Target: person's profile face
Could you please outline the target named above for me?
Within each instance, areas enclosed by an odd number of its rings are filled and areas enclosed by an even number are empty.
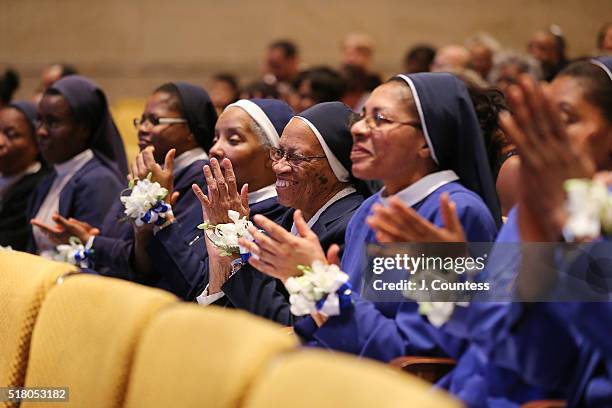
[[[164,92],[156,92],[147,99],[138,130],[138,144],[140,151],[144,150],[148,146],[153,146],[155,149],[153,154],[156,162],[163,163],[166,155],[170,149],[179,147],[185,145],[190,137],[191,133],[186,123],[166,124],[157,124],[158,118],[182,118],[180,113],[171,107],[170,103],[171,95]]]
[[[68,160],[85,149],[89,135],[86,129],[75,122],[72,112],[67,100],[62,95],[50,94],[45,94],[41,100],[38,108],[36,137],[39,149],[42,155],[47,162],[54,164],[62,163]]]
[[[553,102],[559,108],[564,126],[571,142],[576,144],[592,157],[598,170],[607,170],[612,168],[612,123],[606,119],[600,107],[590,102],[585,93],[585,82],[572,77],[563,75],[556,78],[550,85],[550,91]]]
[[[404,89],[402,84],[391,82],[377,87],[372,93],[366,102],[360,120],[353,124],[351,131],[353,138],[353,145],[351,153],[352,171],[355,177],[366,180],[383,180],[392,178],[399,174],[408,174],[412,172],[420,151],[427,146],[422,131],[419,127],[401,124],[397,122],[421,123],[415,110],[407,108],[413,104],[412,97],[407,95],[410,90]],[[376,126],[373,119],[375,115],[381,115],[388,120],[380,121],[380,125]]]
[[[269,174],[271,167],[268,149],[262,143],[259,136],[253,131],[253,122],[250,116],[242,108],[233,106],[228,108],[219,116],[215,128],[215,137],[209,154],[220,161],[226,158],[231,161],[237,180],[238,186],[247,183],[252,186],[262,184],[263,178]]]
[[[280,140],[280,149],[290,155],[305,157],[323,157],[318,159],[305,160],[298,163],[291,163],[286,157],[273,163],[272,168],[277,177],[276,186],[279,204],[296,209],[309,208],[312,202],[318,202],[320,197],[328,193],[331,186],[335,183],[336,179],[323,150],[315,135],[308,125],[299,118],[293,118],[285,128]]]
[[[18,109],[11,107],[0,108],[0,173],[6,176],[15,174],[22,170],[35,161],[38,151],[35,138],[32,130],[24,114]]]

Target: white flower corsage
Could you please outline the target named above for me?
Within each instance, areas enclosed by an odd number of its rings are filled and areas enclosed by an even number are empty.
[[[468,307],[469,302],[427,302],[423,301],[421,302],[417,302],[419,306],[419,313],[427,317],[428,321],[435,327],[438,328],[445,324],[451,317],[454,311],[456,306]]]
[[[607,235],[612,234],[612,195],[605,184],[587,179],[571,179],[564,182],[564,187],[567,194],[566,206],[569,216],[563,229],[563,234],[566,240],[571,242],[577,239],[586,238],[596,238],[602,234]]]
[[[69,263],[84,268],[89,268],[93,257],[94,251],[91,247],[93,242],[91,239],[85,246],[78,237],[72,236],[69,240],[69,244],[57,245],[55,253],[51,254],[51,258],[54,260]]]
[[[159,226],[164,224],[168,215],[172,214],[172,207],[164,201],[168,193],[167,189],[162,187],[158,182],[151,182],[151,172],[145,179],[139,180],[135,183],[130,183],[131,192],[129,195],[120,197],[121,201],[125,207],[124,214],[134,220],[135,224],[140,227],[145,224],[152,224]]]
[[[327,265],[319,261],[314,261],[311,267],[300,265],[297,268],[304,273],[300,276],[287,279],[285,286],[290,295],[291,313],[297,316],[305,315],[318,312],[326,316],[332,316],[339,315],[341,310],[346,308],[351,302],[351,287],[348,281],[348,275],[340,270],[337,265]]]
[[[245,217],[240,218],[240,214],[236,211],[232,210],[228,210],[228,215],[232,223],[227,223],[215,225],[211,225],[206,222],[197,226],[197,228],[205,231],[207,237],[220,252],[220,256],[229,256],[239,252],[244,262],[248,261],[249,255],[245,248],[241,247],[238,243],[239,238],[243,238],[253,240],[252,236],[247,229],[254,224]]]

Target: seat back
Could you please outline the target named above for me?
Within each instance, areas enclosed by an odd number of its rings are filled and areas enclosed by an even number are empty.
[[[238,407],[249,387],[271,360],[278,355],[296,348],[297,339],[281,331],[279,326],[241,311],[223,309],[212,306],[205,308],[195,305],[182,304],[163,310],[148,326],[138,346],[125,404],[127,408],[181,407],[185,408],[209,406],[220,407]]]
[[[0,319],[0,387],[23,387],[33,327],[38,316],[41,305],[47,293],[60,277],[70,273],[74,273],[78,270],[72,265],[52,261],[26,253],[14,251],[0,251],[0,310],[2,315]],[[9,403],[5,406],[17,406]]]
[[[395,407],[428,408],[444,408],[459,407],[463,405],[442,392],[433,389],[429,383],[382,364],[367,360],[357,360],[354,356],[342,355],[316,350],[304,350],[300,352],[280,357],[269,370],[261,375],[244,402],[242,408],[267,408],[273,406],[298,408],[317,407],[364,407],[391,408]]]
[[[136,344],[147,323],[161,308],[177,301],[175,297],[162,291],[115,279],[83,274],[71,277],[51,290],[41,308],[33,333],[30,352],[30,361],[26,374],[25,387],[69,387],[69,403],[61,406],[112,408],[122,407]],[[48,403],[21,402],[21,407],[46,407]]]

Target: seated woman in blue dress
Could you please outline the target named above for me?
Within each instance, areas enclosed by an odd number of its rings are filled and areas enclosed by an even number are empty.
[[[279,203],[290,208],[278,222],[290,237],[297,233],[293,214],[303,214],[321,246],[327,248],[334,243],[343,244],[347,225],[353,213],[363,201],[362,191],[367,191],[367,187],[357,182],[350,171],[350,155],[352,143],[348,127],[353,113],[347,106],[339,102],[329,102],[316,105],[293,117],[284,129],[278,147],[270,151]],[[209,289],[197,300],[205,305],[217,296],[223,296],[228,306],[239,308],[283,324],[292,324],[294,318],[289,309],[288,296],[281,282],[260,272],[250,264],[241,264],[239,255],[220,256],[219,251],[206,239],[209,256]],[[209,193],[207,198],[201,195],[204,214],[212,225],[227,221],[221,218],[233,207],[223,204],[228,202],[225,195],[237,197],[236,187],[226,188],[224,178],[219,169],[207,178]],[[225,162],[225,171],[231,169],[231,163]],[[249,214],[237,206],[236,210],[245,215]],[[266,219],[264,215],[254,215]]]
[[[502,117],[502,123],[506,132],[514,141],[523,157],[521,163],[521,199],[508,222],[510,230],[508,238],[523,242],[555,242],[578,238],[569,226],[564,183],[569,178],[590,178],[594,171],[612,171],[612,58],[605,57],[594,60],[575,62],[559,73],[546,94],[525,78],[509,97],[516,118]],[[507,315],[507,326],[512,328],[495,347],[493,364],[502,365],[529,384],[568,399],[568,406],[612,406],[612,351],[609,346],[610,294],[608,288],[604,298],[609,302],[552,302],[517,305],[515,312]],[[534,275],[532,251],[523,253],[514,271],[518,275],[516,289],[519,296],[527,300],[543,299],[542,293],[553,291],[552,299],[569,299],[562,292],[570,293],[578,300],[582,285],[564,272],[571,268],[584,277],[592,269],[600,282],[610,281],[610,239],[605,237],[587,248],[584,255],[572,261],[551,261],[552,268],[537,268],[538,274]],[[542,265],[542,252],[537,252],[538,260]],[[553,276],[543,275],[548,270]]]
[[[0,246],[9,246],[15,250],[26,250],[31,227],[27,215],[27,204],[33,190],[48,171],[41,161],[35,136],[36,107],[33,103],[26,101],[15,101],[0,109]]]
[[[211,145],[217,116],[211,101],[205,90],[200,87],[186,83],[177,82],[165,84],[156,89],[147,101],[141,118],[135,119],[134,124],[138,131],[139,146],[142,152],[134,160],[130,173],[135,178],[145,178],[152,167],[168,174],[165,185],[179,196],[174,205],[174,213],[180,220],[192,207],[199,208],[198,201],[191,192],[191,183],[204,180],[201,176],[201,169],[208,159],[207,151]],[[139,267],[133,262],[134,236],[132,225],[125,220],[124,208],[117,194],[98,233],[92,234],[91,227],[76,217],[69,220],[63,217],[55,217],[57,224],[55,237],[57,241],[73,234],[93,249],[94,256],[91,265],[96,272],[104,275],[132,279]],[[163,169],[156,163],[165,163]]]
[[[109,209],[121,191],[127,166],[123,143],[111,116],[104,93],[90,80],[78,75],[72,75],[59,80],[46,90],[38,108],[36,137],[43,158],[54,170],[41,181],[35,190],[29,203],[28,212],[34,226],[29,245],[29,251],[35,253],[54,250],[59,241],[55,238],[56,228],[48,228],[57,214],[65,218],[76,218],[95,228],[100,228]]]
[[[490,283],[499,282],[522,299],[533,301],[539,299],[580,299],[580,282],[575,279],[566,280],[572,274],[559,272],[576,268],[579,276],[594,268],[599,282],[609,280],[610,243],[606,240],[591,245],[585,253],[567,265],[556,265],[552,257],[549,267],[543,268],[545,256],[551,256],[537,248],[521,253],[521,248],[505,243],[528,242],[559,242],[568,217],[563,184],[569,178],[590,177],[594,170],[611,170],[612,120],[611,102],[612,98],[612,58],[572,63],[554,80],[547,99],[539,87],[527,78],[522,79],[519,87],[512,87],[508,96],[515,116],[501,115],[502,126],[521,152],[520,206],[514,209],[501,231],[485,272]],[[464,353],[451,374],[440,384],[473,407],[503,406],[516,407],[528,400],[558,398],[568,400],[568,406],[609,406],[612,399],[612,355],[608,342],[608,323],[611,310],[607,302],[549,302],[545,303],[483,305],[466,309],[472,321],[488,320],[488,330],[473,330],[477,326],[453,325],[471,341],[468,351]],[[393,208],[384,215],[386,221],[402,219],[405,209]],[[539,266],[534,270],[531,263],[534,252]],[[392,238],[401,241],[402,233]],[[457,232],[446,229],[447,236]],[[610,293],[604,293],[604,299],[609,299]]]
[[[364,277],[366,244],[377,242],[374,231],[365,222],[374,205],[395,198],[402,201],[425,219],[442,226],[444,215],[440,209],[440,197],[451,197],[468,241],[492,241],[496,236],[499,208],[476,113],[465,85],[451,74],[427,74],[401,75],[375,89],[367,101],[361,120],[352,126],[353,144],[351,155],[353,173],[361,179],[383,179],[384,187],[382,191],[366,200],[354,215],[347,230],[342,266],[353,288],[351,304],[337,316],[321,321],[317,315],[299,321],[294,328],[307,344],[338,350],[385,361],[407,354],[460,356],[466,343],[431,325],[419,312],[416,302],[374,303],[362,299],[358,293]],[[263,272],[283,280],[301,274],[296,265],[310,265],[313,260],[325,261],[324,253],[298,214],[295,219],[303,239],[290,238],[279,228],[261,217],[255,217],[255,221],[265,229],[269,236],[254,232],[256,243],[243,242],[253,253],[249,262]]]
[[[294,113],[286,103],[279,100],[266,99],[239,100],[225,108],[215,126],[215,135],[210,153],[215,166],[226,158],[231,161],[235,174],[237,187],[250,189],[248,197],[248,206],[251,214],[263,214],[276,220],[285,213],[286,208],[278,204],[274,185],[275,179],[271,164],[269,149],[278,147],[279,135]],[[145,249],[152,268],[146,279],[154,286],[167,290],[186,300],[193,300],[203,292],[208,282],[208,260],[202,230],[196,228],[203,222],[201,207],[194,193],[190,191],[185,193],[197,201],[197,205],[189,210],[183,219],[173,219],[148,242]],[[194,178],[191,183],[205,186],[205,182]],[[197,171],[202,179],[202,165]]]

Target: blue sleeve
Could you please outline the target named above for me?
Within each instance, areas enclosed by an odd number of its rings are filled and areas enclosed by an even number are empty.
[[[147,248],[147,252],[150,256],[159,279],[156,286],[169,291],[186,300],[192,300],[200,294],[208,280],[208,258],[203,237],[196,240],[192,243],[186,241],[181,224],[175,222],[157,233]]]
[[[375,304],[360,298],[357,294],[353,293],[353,306],[338,316],[330,317],[324,325],[317,328],[309,317],[296,324],[296,332],[304,339],[307,344],[345,352],[386,362],[404,355],[437,356],[448,356],[457,358],[467,346],[467,341],[448,333],[443,328],[436,328],[418,313],[418,304],[413,302],[379,303]]]
[[[113,238],[100,235],[94,239],[93,249],[94,253],[95,270],[102,275],[115,277],[125,279],[129,279],[130,275],[130,265],[134,242],[130,239]]]
[[[451,198],[456,204],[457,214],[465,232],[466,237],[469,242],[494,242],[497,234],[497,226],[487,207],[480,201],[468,194],[460,192],[460,193],[451,194]],[[436,223],[442,223],[440,211],[436,218]]]
[[[287,293],[282,282],[278,280],[261,273],[250,265],[246,264],[236,273],[222,286],[222,290],[234,307],[241,309],[284,325],[293,325],[296,319],[290,312],[290,306]]]
[[[577,357],[580,351],[575,337],[571,330],[568,318],[571,306],[567,303],[515,303],[512,310],[508,315],[507,325],[503,332],[505,336],[498,336],[501,340],[490,347],[490,357],[493,364],[519,374],[528,383],[546,389],[557,389],[565,386],[571,382],[570,376],[578,362]],[[556,318],[565,315],[563,319]]]
[[[80,179],[75,187],[72,204],[70,209],[69,216],[88,223],[93,226],[100,228],[107,214],[122,190],[122,186],[114,175],[107,169],[102,167],[102,169],[88,172],[87,177]]]

